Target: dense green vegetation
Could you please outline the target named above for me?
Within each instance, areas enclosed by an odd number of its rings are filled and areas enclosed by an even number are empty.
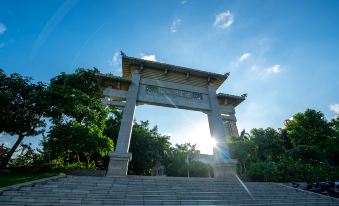
[[[249,135],[243,131],[240,137],[232,137],[230,143],[230,150],[234,158],[239,160],[238,172],[244,177],[262,181],[283,181],[300,180],[313,181],[322,178],[339,178],[339,163],[338,159],[339,151],[338,145],[339,141],[339,117],[328,122],[322,113],[308,108],[304,113],[297,113],[289,120],[285,121],[285,128],[277,130],[271,128],[261,129],[252,129]]]
[[[43,118],[47,107],[44,99],[46,99],[46,85],[40,82],[36,83],[32,83],[32,78],[24,77],[18,74],[12,74],[8,76],[0,68],[0,133],[6,133],[10,135],[17,135],[18,137],[13,147],[8,151],[6,155],[0,157],[0,168],[5,167],[16,150],[24,138],[28,136],[34,136],[42,133],[45,126],[45,122]]]
[[[60,165],[75,164],[84,165],[87,167],[95,167],[108,152],[114,150],[113,141],[104,134],[105,124],[109,111],[102,106],[102,97],[99,91],[96,75],[99,71],[95,69],[91,70],[78,69],[75,73],[71,74],[62,73],[52,79],[51,80],[47,90],[48,94],[48,106],[47,117],[49,117],[52,123],[47,136],[43,142],[44,153],[50,160],[54,164]]]
[[[178,145],[169,149],[167,153],[167,160],[165,164],[167,171],[167,175],[172,176],[180,176],[184,177],[189,175],[191,177],[208,177],[212,174],[208,173],[210,172],[210,167],[206,164],[203,163],[199,161],[196,161],[194,157],[198,156],[200,154],[199,150],[196,150],[195,145],[192,145],[188,143],[184,144]]]
[[[117,140],[122,115],[121,111],[105,108],[101,105],[102,96],[97,83],[97,69],[77,69],[74,73],[70,74],[61,73],[50,80],[49,85],[40,82],[34,83],[32,79],[16,74],[7,75],[0,69],[0,133],[4,133],[18,137],[13,147],[8,149],[1,146],[2,151],[6,149],[6,153],[0,153],[0,168],[6,167],[28,171],[39,174],[46,171],[61,171],[65,169],[85,168],[90,169],[107,169],[108,161],[108,152],[113,151]],[[304,113],[296,113],[291,119],[286,121],[283,129],[264,128],[252,129],[249,134],[243,131],[239,137],[230,137],[229,146],[232,157],[239,161],[238,172],[241,177],[259,181],[268,181],[315,180],[321,178],[339,178],[339,117],[330,121],[326,120],[323,113],[308,108]],[[129,174],[142,175],[150,175],[152,167],[157,164],[164,165],[169,176],[187,176],[189,171],[191,177],[206,177],[212,175],[210,166],[195,160],[199,154],[194,145],[187,144],[171,146],[168,136],[159,133],[157,127],[151,128],[148,121],[134,122],[130,150],[134,156],[129,166]],[[28,136],[36,136],[43,135],[42,148],[33,150],[30,145],[23,144],[22,140]],[[16,151],[16,158],[11,158]]]
[[[133,155],[132,160],[129,165],[129,174],[144,175],[151,175],[151,169],[155,164],[164,162],[166,158],[166,151],[168,151],[170,147],[169,136],[161,135],[158,131],[157,127],[150,129],[148,121],[141,121],[140,123],[134,122],[132,133],[131,143],[130,147],[130,151]],[[118,111],[114,111],[110,117],[106,122],[105,134],[113,140],[116,145],[119,130],[122,113]]]

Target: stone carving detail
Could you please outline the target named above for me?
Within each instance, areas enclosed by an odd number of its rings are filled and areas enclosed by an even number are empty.
[[[189,99],[201,100],[203,99],[203,95],[201,93],[185,91],[181,90],[167,88],[150,85],[147,85],[146,87],[146,91],[148,94],[157,95],[164,95],[177,96]]]

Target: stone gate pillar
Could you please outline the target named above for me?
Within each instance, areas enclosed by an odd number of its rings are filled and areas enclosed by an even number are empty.
[[[234,176],[236,173],[236,165],[237,161],[231,159],[227,143],[228,139],[227,134],[229,133],[224,126],[221,114],[219,103],[217,97],[216,90],[212,83],[208,87],[208,92],[210,107],[210,111],[208,114],[208,118],[211,136],[215,139],[217,143],[214,149],[213,148],[213,153],[215,161],[213,166],[214,170],[214,177],[221,178],[229,176]]]
[[[116,146],[115,151],[109,154],[110,160],[107,173],[108,176],[126,176],[127,174],[129,161],[132,159],[132,155],[129,151],[130,142],[133,124],[134,117],[137,98],[139,87],[140,75],[138,70],[134,70],[131,80],[132,80],[127,93],[126,98],[126,102],[122,118]]]

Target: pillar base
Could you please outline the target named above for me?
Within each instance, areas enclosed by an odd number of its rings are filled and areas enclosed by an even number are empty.
[[[109,153],[110,160],[107,171],[106,176],[127,176],[128,166],[132,158],[132,154],[130,153],[117,153],[113,152],[115,153]]]
[[[230,160],[226,160],[221,162],[218,162],[214,163],[213,167],[214,175],[215,178],[224,178],[235,177],[237,173],[236,172],[237,160],[231,159]]]

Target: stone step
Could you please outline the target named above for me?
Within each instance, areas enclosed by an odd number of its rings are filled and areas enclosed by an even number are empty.
[[[181,200],[191,200],[189,199],[196,200],[234,200],[238,201],[240,199],[244,199],[251,198],[247,195],[237,196],[226,196],[216,195],[204,196],[182,195],[119,195],[121,196],[115,195],[95,195],[89,194],[91,195],[83,194],[43,194],[43,196],[39,195],[30,194],[29,197],[33,198],[48,197],[54,198],[55,197],[72,198],[76,197],[81,199],[82,198],[95,198],[99,199],[110,198],[114,198],[137,199],[150,199],[161,200],[165,199],[176,200],[176,199]],[[290,200],[304,200],[309,199],[314,200],[318,199],[319,200],[323,200],[325,199],[315,197],[315,198],[310,197],[290,196],[283,196],[279,197],[273,196],[267,196],[261,195],[263,196],[254,196],[256,200],[257,199],[283,200],[287,198]],[[1,197],[7,197],[5,196],[13,197],[13,195],[4,195]],[[18,196],[25,195],[23,194],[22,194]]]
[[[5,191],[4,190],[3,195],[10,194],[48,194],[54,192],[61,194],[82,194],[80,193],[87,194],[114,194],[118,195],[123,194],[143,194],[148,195],[146,194],[159,195],[165,194],[178,195],[198,195],[203,196],[208,195],[206,196],[215,195],[221,195],[230,196],[234,195],[235,196],[241,194],[246,194],[247,196],[247,193],[243,191],[237,192],[228,192],[212,191],[214,192],[208,191],[153,191],[132,191],[134,190],[128,191],[109,191],[111,190],[103,191],[97,190],[91,191],[80,189],[82,188],[71,190],[59,190],[57,189],[53,190],[31,189],[27,188],[27,190],[11,190]],[[299,195],[308,196],[315,196],[311,193],[304,193],[300,194],[296,192],[284,193],[266,193],[254,191],[250,194],[255,195],[261,195],[261,194],[269,196],[287,196],[294,195],[301,196]]]
[[[76,188],[51,188],[45,189],[47,188],[31,187],[23,187],[13,191],[27,192],[31,193],[35,192],[36,193],[56,192],[61,193],[61,192],[66,193],[80,193],[103,194],[107,194],[111,193],[118,194],[126,193],[135,194],[164,194],[162,193],[169,194],[197,194],[202,195],[207,194],[219,194],[217,195],[223,194],[227,195],[248,194],[243,190],[228,190],[210,191],[190,190],[192,191],[186,190],[156,190],[152,188],[141,190],[136,190],[132,188],[122,190],[114,188],[110,189],[104,189],[100,188],[100,190],[91,188],[92,189]],[[288,191],[284,192],[278,191],[270,192],[253,190],[250,194],[257,195],[263,194],[270,195],[274,195],[276,196],[281,195],[283,196],[296,194],[300,195],[304,195],[308,196],[313,194],[311,193],[302,193],[298,191]]]
[[[292,206],[290,205],[297,206],[338,206],[337,204],[329,203],[323,202],[325,203],[312,202],[310,202],[306,204],[302,203],[293,203],[295,204],[287,203],[281,203],[261,204],[256,203],[244,204],[222,204],[225,206],[276,206]],[[45,205],[54,206],[80,206],[84,205],[89,206],[107,205],[112,205],[114,204],[108,203],[100,203],[94,202],[92,203],[79,203],[81,204],[73,203],[24,203],[25,206],[47,206]],[[11,202],[1,203],[0,201],[0,205],[6,205],[10,206],[11,205],[20,206],[24,204],[22,204],[15,202]],[[167,202],[163,204],[161,205],[181,205],[176,202]],[[203,202],[199,205],[209,205]],[[122,203],[118,203],[114,205],[124,205]],[[197,206],[195,205],[185,204],[188,206]],[[142,203],[138,204],[136,205],[146,205]],[[212,205],[217,205],[215,204],[209,204]],[[152,205],[156,205],[158,204],[154,204]],[[137,204],[132,204],[135,205]]]
[[[116,186],[107,187],[97,186],[89,187],[83,185],[81,188],[84,190],[95,190],[95,188],[99,188],[100,187],[103,191],[108,190],[160,190],[174,190],[193,191],[197,191],[195,190],[204,191],[244,191],[244,188],[229,188],[225,187],[221,188],[206,188],[201,186],[198,188],[192,188],[172,187],[166,187],[142,186],[144,187]],[[43,186],[37,186],[33,187],[29,186],[22,187],[23,190],[32,188],[49,189],[75,189],[80,187],[76,185],[45,185]],[[292,192],[292,191],[278,188],[272,189],[271,188],[267,189],[263,189],[249,188],[250,191],[257,192],[263,192],[261,191],[270,192]]]
[[[49,193],[78,193],[99,194],[125,194],[123,193],[132,194],[175,194],[173,195],[180,194],[184,194],[188,192],[187,191],[181,190],[175,190],[171,191],[165,190],[107,190],[103,191],[93,190],[83,190],[82,188],[74,189],[62,189],[58,188],[46,190],[39,188],[28,188],[22,189],[21,187],[21,189],[17,191],[23,191],[23,192],[27,191],[30,193],[44,193],[48,192]],[[247,192],[243,191],[221,191],[217,192],[213,191],[199,191],[197,190],[193,192],[195,193],[199,193],[203,195],[203,193],[210,194],[214,194],[212,193],[219,195],[223,194],[226,195],[230,195],[247,194]],[[264,194],[274,196],[285,196],[297,194],[298,195],[303,195],[307,196],[311,194],[306,194],[302,193],[302,194],[287,192],[288,193],[280,192],[268,193],[255,191],[251,193],[251,194],[255,196],[257,195]],[[187,193],[189,194],[193,194],[194,193]]]
[[[242,187],[239,183],[235,185],[236,184],[232,185],[225,184],[221,185],[205,184],[192,184],[188,183],[182,184],[173,184],[167,183],[169,184],[164,183],[160,184],[161,183],[154,183],[156,184],[150,183],[133,183],[133,184],[129,182],[123,183],[114,183],[116,182],[108,183],[104,183],[106,184],[95,182],[97,183],[91,183],[85,182],[80,184],[84,186],[104,186],[102,187],[109,186],[116,186],[114,185],[121,186],[137,186],[135,187],[142,186],[167,186],[188,187],[194,187],[204,185],[204,187],[217,188],[227,187],[228,188],[240,188]],[[275,184],[265,185],[259,185],[248,183],[244,184],[248,187],[254,187],[258,189],[267,189],[271,188],[273,189],[277,187],[282,187],[276,183]],[[48,182],[50,183],[45,183],[35,184],[38,185],[78,185],[79,183],[80,182]],[[285,188],[286,190],[286,187],[281,188]]]
[[[153,187],[157,187],[174,188],[172,187],[179,188],[188,188],[190,189],[198,187],[201,188],[202,185],[188,185],[190,184],[184,185],[171,185],[161,184],[163,185],[155,184],[109,184],[111,185],[105,184],[106,185],[100,184],[85,184],[87,183],[81,185],[84,187],[94,187],[99,186],[104,188],[117,187],[132,187],[136,188]],[[220,189],[224,188],[233,189],[239,189],[244,188],[240,185],[236,186],[232,186],[224,185],[222,186],[204,185],[204,188],[209,189]],[[53,183],[54,184],[45,184],[40,186],[43,187],[60,187],[65,186],[63,187],[69,186],[69,187],[73,186],[77,187],[79,183],[67,183],[63,184],[61,183],[57,184]],[[249,188],[254,188],[260,190],[267,190],[271,189],[273,190],[277,188],[279,186],[263,187],[258,187],[250,185],[245,185]],[[285,188],[281,188],[281,190],[290,190]]]
[[[0,205],[124,205],[167,205],[171,204],[182,205],[285,205],[339,205],[339,201],[335,199],[299,190],[273,183],[267,183],[245,182],[246,185],[252,193],[254,199],[252,199],[239,182],[233,181],[229,181],[206,178],[188,178],[156,177],[143,177],[131,176],[122,178],[118,177],[84,177],[69,176],[65,177],[43,181],[15,188],[13,187],[1,192],[0,193]]]
[[[236,200],[232,201],[228,200],[151,200],[153,199],[145,200],[146,199],[140,200],[118,199],[89,199],[67,198],[38,198],[29,198],[17,197],[19,198],[9,200],[5,200],[1,198],[0,205],[5,205],[10,202],[19,204],[36,203],[44,203],[49,205],[60,204],[81,204],[85,205],[87,204],[108,205],[106,204],[113,205],[166,205],[170,204],[185,205],[224,205],[247,204],[261,204],[265,205],[282,204],[300,204],[307,205],[316,203],[320,205],[320,204],[333,205],[338,204],[331,201],[321,200],[323,201],[315,200],[317,201],[312,200],[306,201],[302,200],[298,201],[289,201],[273,200],[257,199],[253,200],[251,199],[238,201]]]
[[[145,187],[143,186],[152,187],[150,186],[157,187],[175,187],[192,188],[203,185],[201,184],[194,185],[189,183],[183,184],[165,184],[167,183],[159,184],[150,184],[138,183],[132,184],[128,182],[126,183],[108,183],[104,184],[100,183],[92,183],[94,184],[88,183],[82,183],[83,186],[89,186],[87,187],[98,186],[106,187],[117,186],[122,186],[129,187],[127,186],[140,187]],[[220,185],[213,185],[203,184],[205,188],[221,188],[225,187],[230,188],[241,188],[243,187],[239,184],[235,185],[226,185],[228,184]],[[273,185],[259,186],[251,184],[245,183],[246,186],[250,188],[263,189],[267,190],[268,189],[276,189],[277,185]],[[75,185],[80,184],[77,182],[61,182],[57,183],[45,184],[46,185]],[[283,188],[280,189],[284,190]]]
[[[219,196],[225,198],[229,198],[250,197],[247,193],[216,193],[218,192],[210,193],[199,192],[191,193],[193,192],[185,193],[180,193],[152,192],[115,192],[103,193],[99,192],[95,193],[90,193],[92,192],[77,190],[79,191],[64,192],[66,191],[56,191],[50,192],[52,191],[46,192],[48,191],[41,192],[43,191],[35,192],[16,191],[10,192],[12,191],[5,192],[1,195],[4,196],[19,195],[42,196],[56,195],[69,196],[77,195],[88,196],[99,196],[114,197],[119,196],[140,195],[159,196],[164,195],[168,195],[185,197],[194,196],[204,197],[211,196]],[[315,196],[310,194],[302,195],[296,193],[292,194],[282,194],[278,195],[272,194],[257,193],[251,194],[255,197],[267,197],[280,198],[291,197],[289,198],[300,197],[306,198],[309,197],[316,198],[320,198],[319,196]]]

